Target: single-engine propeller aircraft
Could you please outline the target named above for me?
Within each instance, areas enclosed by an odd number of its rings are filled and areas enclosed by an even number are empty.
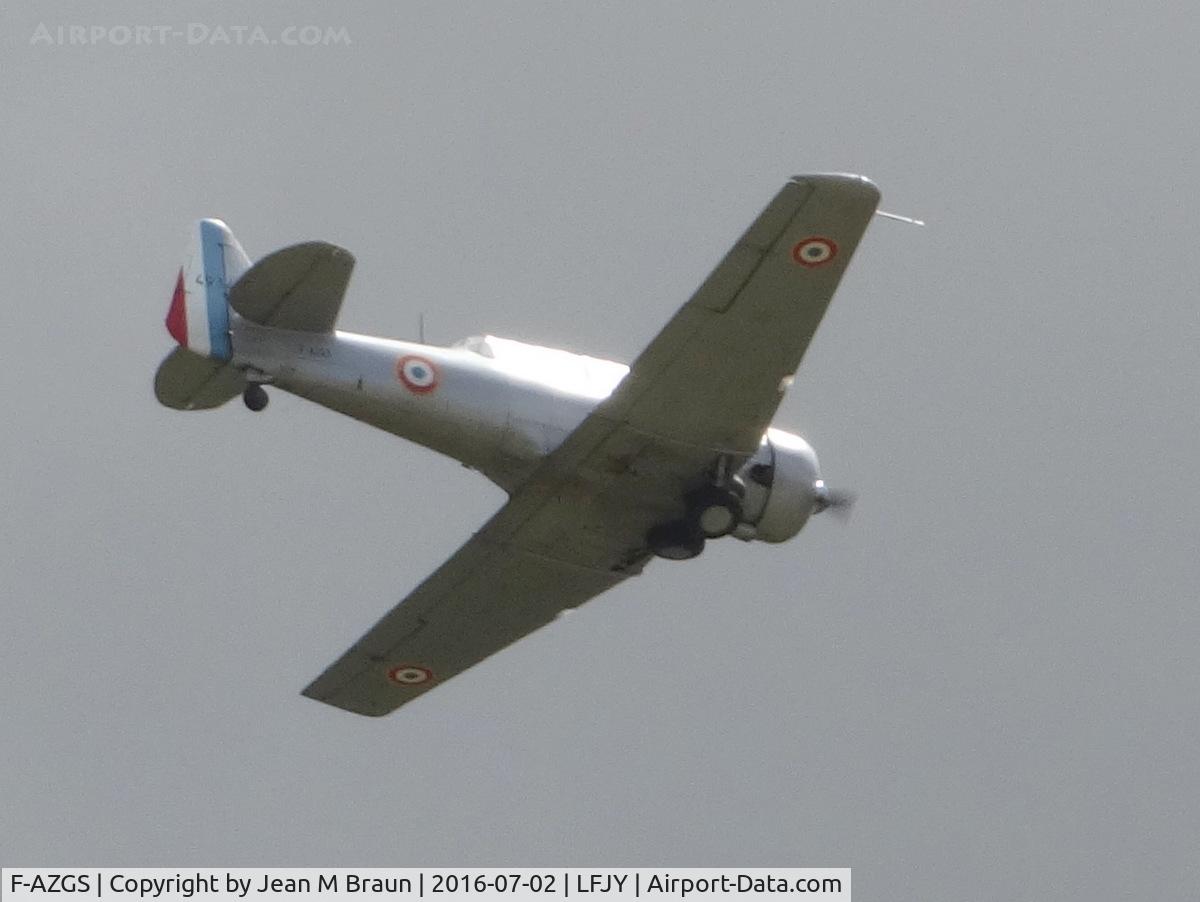
[[[493,336],[470,337],[448,348],[334,331],[334,325],[355,261],[349,251],[323,242],[301,243],[270,254],[252,264],[225,224],[212,218],[199,221],[188,260],[179,272],[165,325],[178,345],[156,371],[155,390],[160,403],[179,410],[211,409],[241,395],[251,411],[265,408],[269,384],[455,458],[503,487],[510,499],[466,544],[302,691],[305,696],[363,715],[384,715],[641,570],[652,556],[684,561],[701,553],[707,541],[728,536],[780,543],[796,535],[811,515],[849,500],[825,487],[814,451],[802,438],[769,426],[880,198],[875,185],[860,176],[824,173],[790,179],[687,302],[630,366]]]

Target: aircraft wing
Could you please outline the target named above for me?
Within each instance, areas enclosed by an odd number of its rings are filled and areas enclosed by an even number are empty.
[[[296,331],[327,332],[333,329],[355,262],[353,255],[347,250],[325,242],[314,241],[283,248],[257,261],[229,290],[228,303],[241,316],[258,324]]]
[[[574,608],[640,570],[643,559],[629,561],[621,553],[623,544],[641,545],[641,535],[623,539],[607,534],[601,509],[578,516],[579,491],[544,467],[494,517],[429,578],[393,609],[303,691],[305,696],[360,714],[381,717],[554,619],[563,609]]]
[[[861,176],[833,174],[794,177],[783,187],[694,294],[635,361],[628,376],[596,414],[650,435],[742,455],[754,453],[879,202],[878,188]]]
[[[650,556],[644,537],[651,526],[682,515],[684,489],[702,479],[710,455],[649,443],[592,415],[549,456],[491,520],[433,574],[390,612],[302,692],[306,696],[359,714],[382,716],[554,619],[563,609],[574,608],[640,571]]]
[[[783,393],[786,378],[795,371],[880,197],[872,183],[854,175],[798,176],[787,183],[690,300],[641,354],[614,393],[594,410],[514,493],[506,505],[463,547],[302,692],[307,696],[360,714],[384,715],[639,571],[650,556],[644,538],[651,526],[682,516],[686,491],[705,482],[719,454],[747,457],[756,450]]]

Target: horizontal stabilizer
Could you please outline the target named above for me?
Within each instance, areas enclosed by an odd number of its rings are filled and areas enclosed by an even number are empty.
[[[259,260],[229,290],[229,304],[243,318],[259,324],[282,329],[320,333],[332,331],[355,263],[353,255],[344,249],[324,242],[307,242],[279,250]]]
[[[210,358],[179,347],[166,357],[158,368],[155,379],[155,394],[160,403],[172,409],[193,410],[216,408],[242,393],[247,384],[236,369],[228,363]]]

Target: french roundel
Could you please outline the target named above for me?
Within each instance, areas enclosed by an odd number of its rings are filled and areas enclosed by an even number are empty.
[[[427,668],[415,665],[404,664],[391,668],[388,672],[388,679],[397,684],[407,686],[423,684],[431,680],[433,676],[432,672]]]
[[[421,356],[402,356],[397,362],[396,367],[397,375],[401,382],[411,391],[418,394],[425,394],[434,391],[437,386],[439,377],[437,369],[433,363]]]
[[[792,250],[792,257],[795,262],[806,267],[817,267],[832,260],[837,255],[837,247],[835,242],[828,238],[817,236],[813,236],[802,240],[795,244]]]

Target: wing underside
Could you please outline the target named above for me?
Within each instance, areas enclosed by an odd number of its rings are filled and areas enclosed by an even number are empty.
[[[556,523],[574,533],[561,503],[550,497],[533,493],[513,499],[481,530],[406,599],[390,611],[349,650],[303,691],[304,695],[356,713],[377,716],[387,713],[553,620],[563,610],[576,607],[640,569],[631,561],[597,559],[582,543],[568,548]],[[550,556],[538,550],[539,540],[553,535],[557,538],[557,554]]]
[[[620,388],[595,413],[652,435],[740,454],[752,453],[769,423],[818,326],[880,199],[876,186],[860,176],[833,174],[795,177],[783,187],[693,295],[638,357]]]

